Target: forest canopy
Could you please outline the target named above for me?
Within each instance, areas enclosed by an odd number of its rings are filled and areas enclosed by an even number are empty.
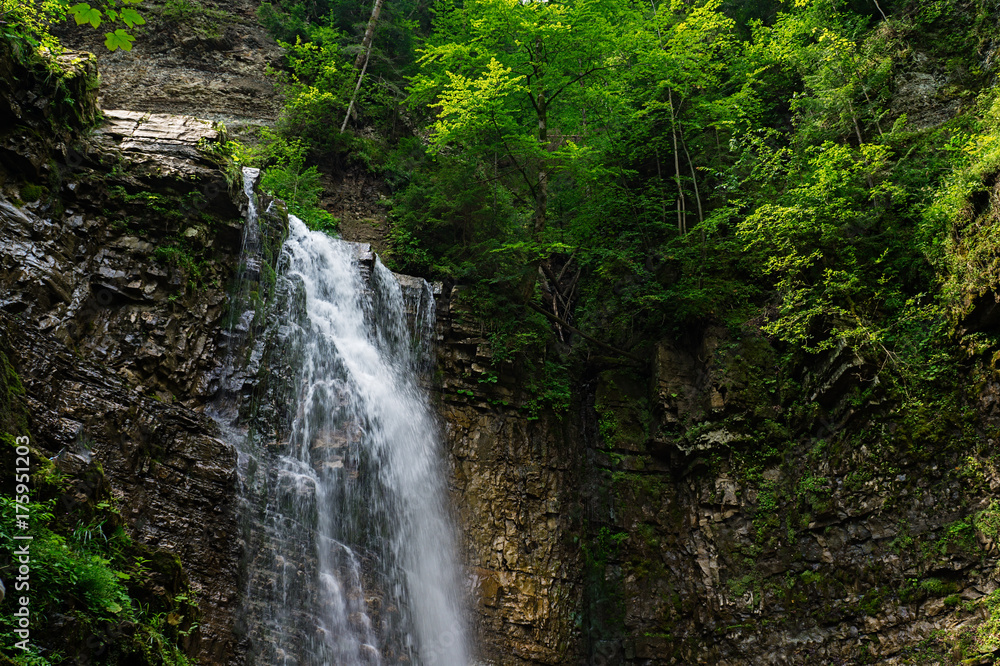
[[[271,71],[284,95],[286,108],[275,126],[227,146],[237,164],[267,167],[265,185],[313,227],[334,232],[338,223],[320,204],[322,171],[365,169],[387,185],[390,230],[385,259],[396,269],[464,286],[463,298],[482,316],[499,365],[516,360],[549,378],[587,349],[632,363],[664,336],[683,337],[710,326],[757,330],[791,356],[847,346],[912,382],[951,365],[928,361],[939,341],[972,306],[972,295],[994,286],[983,267],[990,262],[992,225],[976,223],[975,197],[989,189],[998,169],[996,110],[990,50],[992,0],[919,2],[899,0],[680,0],[637,2],[618,0],[378,0],[370,4],[329,0],[275,0],[261,4],[257,15],[285,49],[285,63]],[[129,0],[92,6],[60,0],[32,0],[37,11],[3,0],[3,29],[29,34],[39,44],[50,39],[45,27],[61,17],[140,24]],[[915,71],[936,82],[931,94],[908,87]]]
[[[652,341],[720,324],[738,332],[749,323],[792,354],[814,354],[848,345],[910,382],[944,367],[927,357],[962,307],[950,240],[970,197],[996,173],[994,95],[987,85],[988,3],[804,0],[776,1],[468,0],[383,0],[377,25],[357,4],[283,2],[263,5],[259,15],[288,48],[285,114],[256,157],[284,169],[313,160],[358,165],[383,177],[392,192],[389,260],[396,269],[468,286],[462,295],[486,321],[498,363],[519,359],[547,377],[570,361],[573,350],[593,348],[625,360],[641,358]],[[942,72],[937,101],[908,98],[900,85],[915,67]],[[375,25],[369,52],[361,37]]]

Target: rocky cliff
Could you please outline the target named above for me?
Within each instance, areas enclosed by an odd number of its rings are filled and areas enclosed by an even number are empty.
[[[496,381],[483,381],[490,352],[479,323],[453,302],[443,324],[441,411],[454,464],[454,491],[462,522],[484,656],[498,664],[591,664],[945,663],[992,623],[998,580],[994,494],[1000,483],[995,461],[994,383],[984,380],[953,413],[929,409],[919,422],[901,422],[872,404],[856,405],[850,398],[858,386],[874,380],[870,368],[844,349],[803,378],[813,412],[786,418],[790,397],[777,394],[775,353],[768,340],[750,328],[736,336],[713,328],[686,346],[668,339],[658,343],[651,368],[582,368],[572,409],[561,417],[515,409],[522,372],[508,365]]]
[[[188,614],[177,629],[199,627],[183,635],[184,650],[206,663],[225,663],[235,651],[232,609],[237,601],[235,562],[238,558],[234,450],[219,439],[216,424],[200,411],[214,394],[225,348],[226,289],[240,250],[242,216],[211,148],[219,137],[209,122],[163,114],[105,111],[105,120],[91,137],[80,133],[95,117],[96,73],[91,56],[67,53],[56,63],[20,59],[7,51],[2,60],[19,87],[5,90],[0,183],[0,297],[4,345],[41,474],[50,458],[63,478],[54,490],[58,520],[87,520],[96,513],[102,525],[122,524],[137,556],[150,563],[152,585],[130,591],[155,609]],[[82,664],[107,656],[115,644],[129,644],[137,629],[128,623],[81,624],[72,613],[40,629]],[[44,75],[55,63],[62,75]]]

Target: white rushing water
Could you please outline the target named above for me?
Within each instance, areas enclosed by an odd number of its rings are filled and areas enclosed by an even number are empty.
[[[258,629],[249,628],[251,663],[354,666],[395,663],[401,660],[428,666],[466,666],[469,662],[453,530],[448,515],[438,428],[419,380],[427,365],[434,320],[433,296],[426,282],[418,293],[405,295],[394,275],[375,258],[370,270],[359,261],[359,246],[311,231],[293,215],[278,265],[278,291],[289,294],[277,319],[285,345],[282,371],[293,373],[288,407],[292,416],[287,441],[275,442],[269,454],[259,447],[248,454],[243,473],[245,486],[262,496],[252,531],[266,535],[256,547],[266,554],[250,558],[247,595],[256,599]]]

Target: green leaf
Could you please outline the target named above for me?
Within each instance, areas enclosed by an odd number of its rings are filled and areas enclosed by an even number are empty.
[[[130,28],[134,27],[134,25],[141,25],[146,23],[145,19],[141,17],[141,15],[133,9],[129,8],[123,8],[120,13],[121,18],[126,24]]]
[[[100,11],[92,7],[86,3],[79,3],[69,8],[69,13],[73,15],[75,20],[78,25],[89,23],[95,28],[99,27],[102,21],[102,16]]]
[[[106,33],[106,38],[105,45],[110,51],[114,51],[120,48],[126,51],[130,51],[132,47],[132,42],[136,39],[122,29],[118,29],[113,32]]]

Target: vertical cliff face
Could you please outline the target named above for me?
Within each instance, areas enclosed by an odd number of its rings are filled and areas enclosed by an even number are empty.
[[[580,493],[585,435],[580,420],[546,415],[534,420],[511,404],[519,388],[514,384],[482,384],[477,381],[489,360],[489,351],[479,323],[447,297],[438,304],[442,342],[438,351],[442,379],[438,407],[445,424],[446,445],[454,463],[452,493],[464,543],[469,584],[475,607],[481,654],[496,663],[576,663],[582,653],[583,581],[579,538],[585,505]]]
[[[154,610],[169,611],[185,651],[206,663],[227,663],[235,651],[233,608],[237,601],[238,532],[235,511],[235,453],[201,409],[214,392],[225,345],[226,289],[239,252],[242,221],[225,177],[209,148],[219,137],[210,124],[187,117],[107,111],[108,122],[86,139],[79,130],[93,118],[96,83],[92,58],[70,54],[60,58],[63,76],[52,76],[51,65],[19,59],[6,52],[2,66],[17,74],[18,88],[2,96],[9,105],[0,146],[0,296],[2,334],[40,473],[49,457],[64,476],[56,501],[56,521],[87,521],[105,511],[105,531],[120,524],[127,532],[129,552],[146,562],[147,573],[130,581],[130,593]],[[119,657],[148,639],[131,623],[84,624],[69,614],[38,628],[37,640],[81,660],[116,658],[144,664],[144,650]]]
[[[821,362],[798,368],[802,398],[775,390],[781,367],[771,343],[748,327],[738,338],[724,329],[708,329],[692,342],[660,341],[650,368],[583,368],[573,409],[559,417],[514,408],[519,396],[518,368],[503,367],[498,381],[480,381],[491,352],[472,315],[453,302],[442,324],[440,407],[455,468],[453,491],[463,527],[483,655],[497,664],[838,663],[927,663],[987,638],[997,581],[996,506],[992,499],[1000,479],[993,457],[996,443],[992,382],[965,395],[954,413],[930,411],[903,419],[874,400],[858,402],[857,389],[875,382],[873,369],[847,349],[831,351]],[[790,415],[801,398],[809,410]]]
[[[589,631],[586,608],[591,601],[586,584],[586,558],[581,539],[594,506],[587,493],[589,432],[586,403],[578,404],[574,413],[558,416],[544,412],[534,415],[516,406],[522,392],[518,373],[512,368],[496,382],[481,381],[492,356],[481,323],[459,303],[457,290],[439,299],[439,414],[445,424],[445,442],[453,464],[452,496],[465,547],[468,580],[481,656],[491,664],[576,664],[585,659]]]
[[[196,595],[200,628],[187,643],[187,650],[208,663],[226,663],[234,648],[232,609],[237,593],[234,563],[238,556],[233,505],[235,452],[220,440],[212,421],[197,413],[144,396],[106,368],[81,358],[55,339],[31,330],[22,322],[3,315],[3,334],[13,353],[14,365],[25,391],[29,429],[35,446],[44,455],[55,456],[56,468],[71,479],[69,490],[58,502],[59,509],[72,512],[77,506],[108,499],[118,505],[131,538],[143,545],[154,572],[154,591],[165,598],[192,592]],[[118,644],[125,629],[112,626],[92,634],[71,624],[53,627],[68,637],[80,630],[81,646],[64,646],[84,660],[101,654],[100,643]]]

